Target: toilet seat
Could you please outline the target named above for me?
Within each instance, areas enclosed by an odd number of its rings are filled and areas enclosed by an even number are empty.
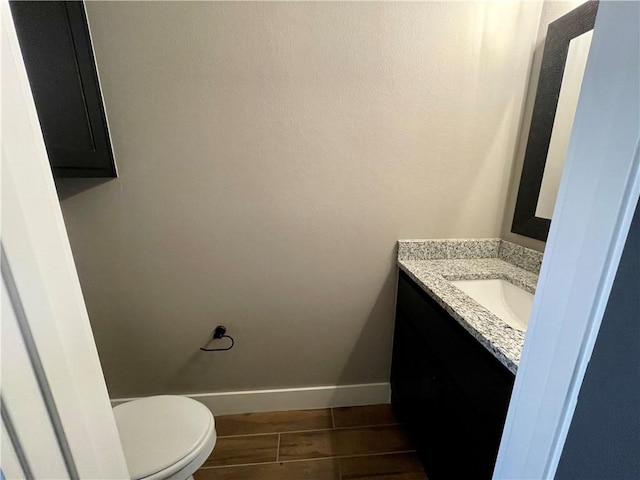
[[[189,398],[177,396],[156,396],[132,401],[115,407],[113,411],[131,478],[135,480],[150,480],[174,478],[187,478],[199,468],[211,452],[216,441],[215,422],[212,414],[203,404]],[[182,475],[174,477],[178,472]]]

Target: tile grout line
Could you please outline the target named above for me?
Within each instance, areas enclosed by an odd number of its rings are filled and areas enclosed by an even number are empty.
[[[302,433],[320,432],[325,431],[338,430],[342,430],[366,428],[386,427],[402,425],[399,423],[385,423],[383,424],[359,425],[355,425],[340,427],[323,428],[302,430],[295,430],[279,432],[248,433],[242,434],[218,436],[217,439],[228,438],[248,437],[255,436],[268,435]]]
[[[335,429],[335,422],[334,413],[334,409],[335,408],[331,407],[331,414],[332,424],[332,428]]]
[[[382,452],[362,454],[343,455],[339,455],[323,457],[305,458],[286,460],[282,460],[263,462],[236,464],[209,466],[204,466],[200,468],[204,470],[214,469],[260,465],[271,465],[279,463],[293,463],[311,461],[317,461],[335,459],[370,457],[388,455],[393,455],[411,453],[416,453],[415,449],[410,450],[402,450],[387,452]]]
[[[320,460],[333,459],[355,458],[364,457],[369,457],[387,455],[392,455],[410,453],[415,453],[418,451],[414,448],[409,450],[394,450],[386,452],[362,453],[356,453],[341,455],[334,455],[318,457],[304,458],[296,458],[284,460],[280,459],[278,463],[289,463]]]

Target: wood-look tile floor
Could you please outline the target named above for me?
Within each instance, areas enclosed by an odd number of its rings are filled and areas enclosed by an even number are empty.
[[[232,415],[216,417],[217,442],[213,452],[202,467],[194,476],[196,480],[308,480],[423,480],[427,478],[413,447],[394,417],[390,404],[369,406]]]

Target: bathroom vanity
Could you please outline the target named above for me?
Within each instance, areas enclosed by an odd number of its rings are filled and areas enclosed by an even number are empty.
[[[400,242],[398,259],[399,271],[391,380],[393,407],[415,444],[430,479],[451,478],[491,478],[522,347],[525,332],[511,326],[452,282],[483,279],[504,280],[533,299],[542,254],[496,239],[483,240],[437,240]]]

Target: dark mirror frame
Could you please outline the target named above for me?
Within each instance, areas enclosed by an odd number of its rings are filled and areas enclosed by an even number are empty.
[[[588,1],[551,23],[548,27],[531,123],[511,231],[515,233],[540,240],[546,241],[552,220],[535,216],[536,208],[544,173],[567,56],[570,41],[575,38],[594,28],[599,1]]]

